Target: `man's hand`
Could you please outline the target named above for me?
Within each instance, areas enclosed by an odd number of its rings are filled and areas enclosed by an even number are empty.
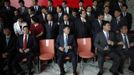
[[[108,45],[112,45],[113,47],[114,43],[114,42],[110,40],[108,40]]]
[[[132,43],[128,46],[133,47],[134,47],[134,43]]]
[[[64,50],[64,48],[63,47],[59,47],[59,50],[63,52]]]
[[[104,49],[105,51],[110,49],[109,48],[107,45]]]
[[[26,53],[27,53],[31,50],[28,48],[23,51]]]
[[[2,58],[7,58],[8,53],[3,53],[2,56]]]
[[[72,46],[67,46],[68,51],[70,49],[72,49]]]
[[[19,51],[21,53],[23,53],[23,49],[20,48]]]
[[[121,42],[116,43],[119,45],[123,45],[125,44],[121,41]]]

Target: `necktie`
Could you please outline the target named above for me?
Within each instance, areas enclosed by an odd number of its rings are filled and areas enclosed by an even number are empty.
[[[110,33],[106,32],[106,37],[108,41],[109,39],[109,34]]]
[[[124,38],[125,48],[128,49],[128,44],[127,39],[127,35],[124,35]]]
[[[68,40],[67,36],[65,37],[64,38],[64,48],[65,48],[64,52],[67,53],[68,52],[67,45],[67,40]]]
[[[26,49],[27,47],[27,35],[24,36],[23,45],[23,49]]]

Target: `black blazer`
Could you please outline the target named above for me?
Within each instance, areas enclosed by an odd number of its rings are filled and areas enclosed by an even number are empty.
[[[119,42],[123,42],[123,38],[121,34],[122,33],[120,33],[116,35],[116,42],[118,43]],[[129,44],[133,43],[134,41],[132,36],[131,35],[127,35],[128,37]],[[117,48],[118,50],[123,49],[123,45],[117,45]]]
[[[62,11],[62,14],[59,19],[58,14],[57,12],[54,16],[54,22],[57,23],[59,22],[60,23],[63,21],[63,15],[64,15]],[[61,24],[59,24],[59,25],[60,25]]]
[[[16,53],[16,41],[17,43],[16,39],[17,39],[15,36],[11,35],[9,41],[7,45],[6,40],[6,38],[4,34],[1,39],[1,45],[2,43],[1,48],[1,52],[3,53],[7,52],[5,53],[8,53],[8,55],[12,55],[12,54]]]
[[[38,17],[40,23],[45,24],[47,20],[47,14],[45,14],[45,19],[44,21],[43,16],[44,15],[40,14],[36,17]]]
[[[38,10],[35,9],[34,6],[29,7],[35,11],[35,14],[39,15],[40,13],[41,15],[41,10],[42,10],[41,6],[38,5]]]
[[[53,22],[52,27],[50,27],[50,24],[49,26],[47,22],[45,25],[45,31],[46,33],[45,36],[46,34],[45,38],[48,39],[56,39],[56,38],[58,34],[58,25],[57,24]]]
[[[52,15],[56,13],[56,9],[52,6],[52,11],[49,10],[49,6],[50,7],[49,5],[47,9],[49,14],[50,12]]]
[[[59,49],[59,47],[64,47],[64,36],[65,35],[62,34],[58,35],[58,36],[56,40],[56,48],[57,48],[60,53],[61,51]],[[70,52],[74,52],[76,48],[76,43],[73,35],[68,35],[68,43],[67,41],[68,46],[72,46],[72,50],[69,50]]]
[[[80,18],[75,21],[75,25],[74,29],[75,27],[75,32],[74,33],[77,38],[88,37],[91,35],[91,26],[89,22],[87,21],[89,20],[85,20],[88,22],[83,23]]]
[[[37,51],[37,43],[35,37],[33,35],[29,34],[28,39],[27,48],[31,49],[30,50],[30,52],[34,53],[35,55],[37,53],[36,49]],[[18,51],[21,47],[22,50],[23,46],[23,35],[21,35],[18,37],[17,44],[17,49]],[[36,53],[35,53],[35,52],[36,52]]]
[[[130,30],[132,26],[132,14],[127,12],[126,15],[127,16],[123,16],[123,14],[121,15],[125,18],[126,18],[128,26],[129,31]]]
[[[108,45],[105,35],[103,31],[102,31],[98,33],[95,39],[94,46],[95,44],[95,49],[96,47],[98,51],[104,51],[104,48],[107,46],[109,46],[110,49],[110,50],[114,48],[114,46],[110,46]],[[115,41],[115,37],[114,33],[110,32],[109,33],[109,40],[116,42]]]

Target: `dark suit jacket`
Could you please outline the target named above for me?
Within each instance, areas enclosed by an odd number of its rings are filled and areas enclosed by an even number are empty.
[[[35,10],[34,7],[34,6],[29,7],[35,11],[36,12],[34,13],[38,15],[41,14],[41,10],[42,10],[41,6],[38,5],[38,10]]]
[[[47,20],[47,14],[45,14],[45,20],[43,19],[43,15],[41,14],[39,14],[38,17],[40,23],[45,24]]]
[[[57,23],[59,22],[60,24],[63,20],[63,12],[59,19],[58,14],[57,12],[54,16],[54,22]]]
[[[58,25],[57,24],[53,22],[53,24],[51,28],[49,24],[48,26],[48,23],[45,24],[45,28],[46,32],[45,30],[46,34],[45,33],[46,37],[44,38],[49,39],[56,39],[56,38],[58,34]]]
[[[56,9],[52,6],[52,11],[49,10],[49,5],[48,7],[47,10],[48,8],[48,13],[51,13],[52,15],[56,13]]]
[[[8,44],[6,42],[6,36],[4,34],[2,37],[3,46],[3,50],[2,48],[4,54],[5,52],[10,53],[17,51],[16,50],[16,44],[17,40],[16,42],[16,37],[12,35],[10,37]]]
[[[23,16],[25,22],[26,20],[26,16],[28,15],[28,11],[27,7],[23,7],[25,8],[23,11],[22,7],[19,7],[18,10],[19,10],[21,15]]]
[[[122,33],[120,33],[116,35],[116,42],[118,43],[119,42],[123,42],[123,38],[121,34]],[[126,35],[128,36],[129,44],[133,43],[134,41],[132,36],[130,35]],[[123,49],[123,45],[117,45],[117,50],[119,50]]]
[[[67,41],[68,46],[72,46],[72,49],[68,51],[71,52],[75,52],[76,47],[76,43],[73,35],[68,35],[68,43]],[[61,34],[59,35],[58,36],[56,42],[56,48],[59,50],[56,52],[61,52],[59,49],[59,47],[63,47],[64,49],[64,36],[65,35]]]
[[[63,34],[63,29],[65,25],[64,20],[59,26],[59,34]],[[73,34],[74,30],[74,26],[73,22],[69,21],[70,33],[71,34]]]
[[[118,24],[117,23],[117,19],[115,18],[112,19],[111,23],[112,29],[111,30],[115,32],[116,31],[118,31],[121,25],[127,25],[128,24],[126,18],[122,17],[120,17],[120,20]]]
[[[38,51],[36,51],[37,49],[37,43],[35,37],[33,35],[29,34],[28,39],[27,48],[31,49],[30,50],[29,54],[30,53],[37,54]],[[20,35],[17,41],[17,49],[18,51],[21,47],[22,50],[23,46],[23,35]]]
[[[99,21],[97,19],[93,21],[92,24],[92,33],[95,40],[95,38],[98,32],[102,31],[102,25],[100,25]]]
[[[80,18],[76,20],[75,23],[75,32],[74,33],[77,38],[88,37],[91,35],[91,26],[89,22],[88,21],[87,19],[85,23],[82,22]]]
[[[126,15],[126,16],[121,15],[125,18],[126,18],[128,26],[129,31],[130,30],[132,26],[132,14],[127,12]]]
[[[94,46],[95,44],[95,49],[96,47],[98,51],[103,52],[105,47],[108,46],[110,47],[108,48],[110,48],[111,51],[114,47],[115,46],[111,46],[108,45],[104,32],[102,31],[98,33],[95,39]],[[109,34],[109,40],[116,42],[115,41],[115,36],[111,31]]]

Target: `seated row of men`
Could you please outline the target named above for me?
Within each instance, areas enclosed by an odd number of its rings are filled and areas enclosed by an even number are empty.
[[[130,57],[131,59],[131,63],[128,69],[134,72],[134,41],[132,37],[133,36],[128,35],[128,29],[126,25],[122,25],[120,28],[120,33],[116,34],[115,34],[112,32],[110,32],[111,28],[111,26],[109,22],[108,21],[104,21],[102,25],[103,25],[103,30],[97,34],[97,35],[94,42],[95,47],[97,50],[98,60],[99,70],[100,70],[98,74],[96,75],[103,75],[104,71],[103,66],[105,58],[105,56],[109,56],[112,58],[113,62],[113,64],[110,70],[113,74],[114,75],[120,75],[117,73],[122,73],[123,75],[124,65],[126,57]],[[1,53],[0,61],[2,61],[0,66],[2,68],[0,68],[2,72],[0,73],[4,73],[5,64],[6,65],[8,65],[10,73],[14,75],[14,73],[19,72],[19,73],[24,71],[21,70],[21,68],[19,64],[21,62],[27,62],[28,64],[28,68],[29,72],[27,72],[31,75],[32,73],[32,61],[35,57],[39,55],[39,49],[37,49],[39,44],[37,42],[37,38],[36,40],[35,36],[30,33],[29,34],[29,30],[28,26],[24,26],[23,29],[23,34],[18,36],[18,38],[16,38],[11,34],[11,30],[8,28],[4,28],[3,33],[4,33],[2,37],[0,39],[1,43],[0,41],[0,55]],[[71,34],[70,33],[71,30],[69,26],[64,26],[62,31],[64,32],[60,34],[59,34],[56,39],[57,60],[57,62],[60,68],[60,75],[65,75],[64,67],[63,66],[65,57],[68,56],[71,58],[73,66],[73,71],[74,75],[78,75],[77,71],[77,56],[76,52],[77,47],[75,39],[75,37]],[[25,73],[21,73],[23,74]]]

